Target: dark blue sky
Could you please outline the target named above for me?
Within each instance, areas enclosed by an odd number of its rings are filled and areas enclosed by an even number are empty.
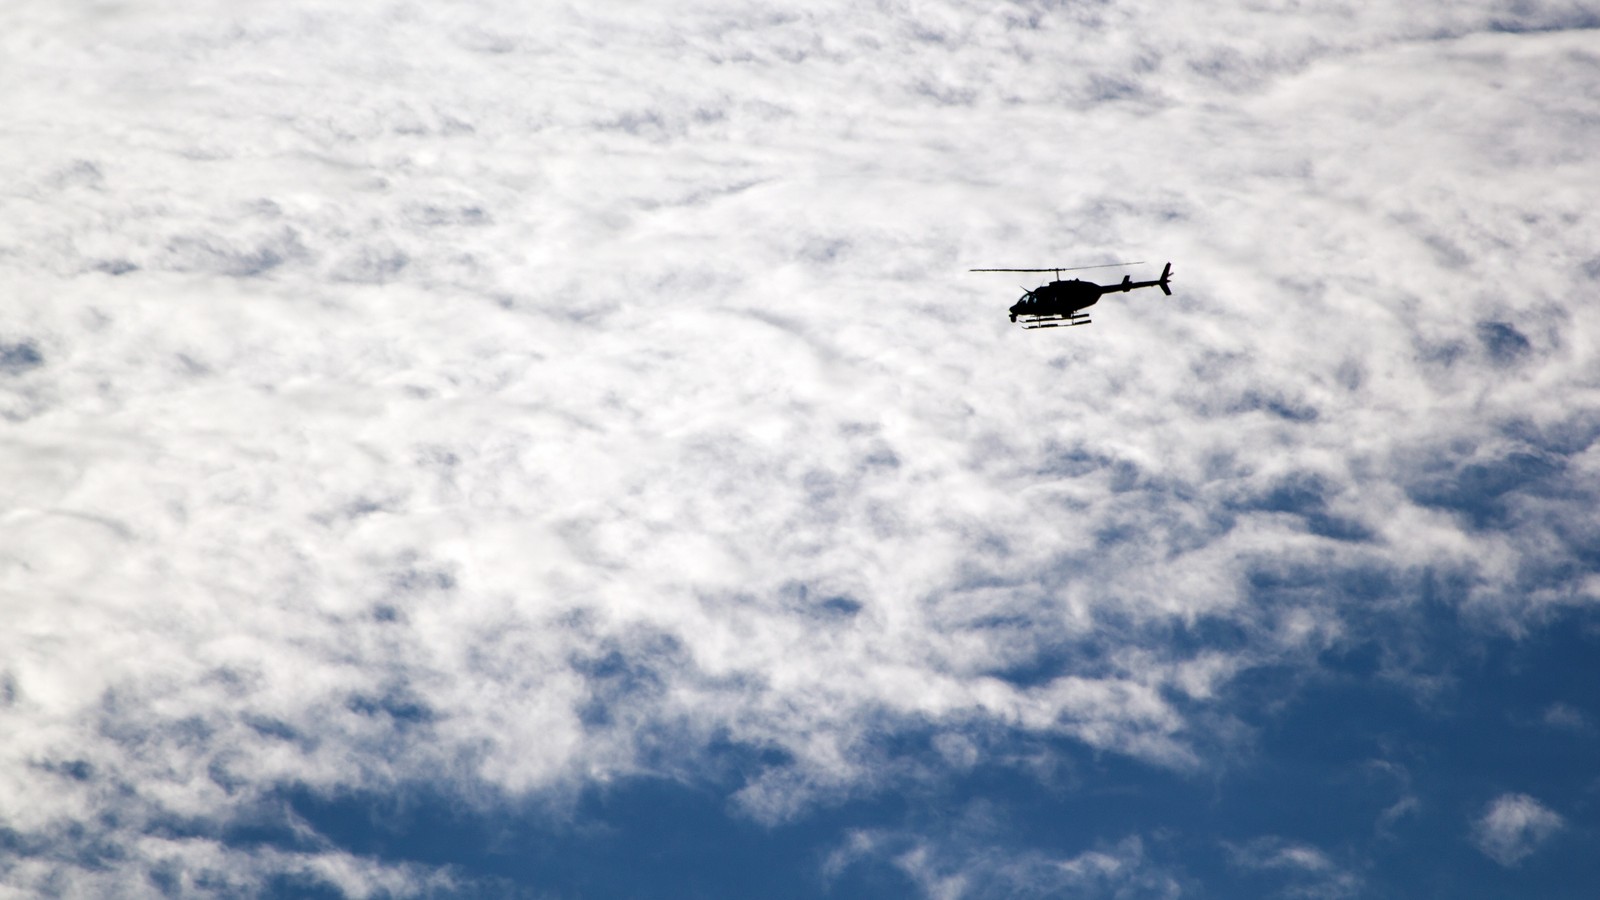
[[[932,731],[907,726],[887,738],[881,752],[905,775],[871,793],[824,805],[782,825],[760,826],[729,803],[745,775],[786,761],[727,744],[708,752],[707,777],[689,782],[636,777],[585,790],[573,801],[500,798],[473,808],[424,784],[398,794],[321,796],[300,788],[281,795],[288,808],[339,847],[385,860],[448,867],[462,879],[462,896],[701,898],[922,896],[893,857],[921,845],[953,873],[983,855],[1070,857],[1138,837],[1144,865],[1162,872],[1188,896],[1539,897],[1585,898],[1600,881],[1600,729],[1600,613],[1559,610],[1527,636],[1511,637],[1462,620],[1441,603],[1426,604],[1368,623],[1371,634],[1326,652],[1314,672],[1268,667],[1240,674],[1218,708],[1238,721],[1233,745],[1197,771],[1175,772],[1088,749],[1070,740],[990,731],[979,743],[1012,759],[982,759],[968,771],[953,771],[931,746]],[[1513,867],[1500,866],[1474,846],[1473,825],[1493,799],[1509,792],[1542,797],[1567,823],[1547,844]],[[1335,870],[1266,864],[1276,852],[1292,846],[1318,847]],[[880,847],[824,874],[852,830],[881,835]],[[1425,663],[1417,672],[1385,672],[1381,664],[1397,634]],[[1084,896],[1156,896],[1161,887],[1083,886]],[[1046,777],[1015,762],[1036,754],[1052,761]],[[1006,896],[1004,882],[972,888],[974,896]],[[281,892],[292,897],[308,887],[294,882]]]

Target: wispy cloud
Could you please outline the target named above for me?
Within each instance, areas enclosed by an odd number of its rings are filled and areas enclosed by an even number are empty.
[[[1072,856],[1056,857],[1037,851],[1017,851],[1002,845],[985,845],[968,840],[933,841],[921,836],[859,830],[829,856],[823,869],[829,878],[836,878],[847,868],[867,862],[887,862],[904,873],[929,900],[958,900],[962,898],[1071,896],[1088,898],[1107,897],[1173,898],[1182,895],[1180,880],[1146,858],[1143,841],[1135,836]]]
[[[1323,851],[1313,846],[1277,837],[1260,837],[1246,843],[1226,846],[1231,864],[1242,869],[1274,874],[1282,880],[1275,891],[1278,896],[1332,899],[1359,895],[1363,882],[1355,872],[1338,864]]]
[[[1527,794],[1508,793],[1494,799],[1473,826],[1473,841],[1481,851],[1502,866],[1515,866],[1531,855],[1564,827],[1564,818]]]
[[[1539,720],[1544,726],[1553,729],[1581,734],[1592,734],[1595,726],[1582,711],[1569,704],[1559,702],[1550,705],[1543,712]]]

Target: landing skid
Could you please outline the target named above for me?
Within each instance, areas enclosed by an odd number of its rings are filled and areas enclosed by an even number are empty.
[[[1057,317],[1024,319],[1022,325],[1024,329],[1067,327],[1092,324],[1090,319],[1087,315],[1074,317]]]

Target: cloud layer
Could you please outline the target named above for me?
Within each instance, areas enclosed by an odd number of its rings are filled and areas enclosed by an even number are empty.
[[[199,871],[246,886],[293,875],[359,893],[424,888],[447,872],[385,868],[332,847],[274,799],[285,785],[332,793],[429,783],[462,798],[533,795],[558,807],[582,787],[638,774],[715,781],[719,746],[763,760],[735,780],[734,813],[767,823],[927,777],[894,750],[899,735],[934,733],[944,771],[1003,755],[1012,735],[1046,735],[1177,772],[1223,769],[1244,737],[1228,689],[1239,672],[1281,666],[1291,683],[1329,649],[1376,639],[1382,676],[1425,689],[1431,663],[1384,627],[1429,602],[1514,634],[1599,595],[1600,421],[1592,203],[1600,69],[1580,6],[1471,4],[1354,15],[1341,6],[1218,9],[1203,23],[1140,5],[838,5],[800,14],[726,2],[664,12],[617,6],[526,9],[485,2],[438,9],[380,2],[248,12],[201,2],[111,13],[90,5],[18,4],[0,19],[12,140],[0,154],[0,414],[6,418],[0,648],[0,807],[11,887],[93,893],[101,876],[201,886]],[[1129,253],[1175,263],[1177,296],[1108,298],[1089,330],[1022,335],[1002,317],[1017,288],[966,267],[1108,263]],[[1496,804],[1478,831],[1483,852],[1509,866],[1538,842],[1538,823]],[[935,895],[969,884],[926,836],[896,837],[900,863]],[[1085,880],[1139,860],[1138,842],[1023,865]],[[256,848],[235,839],[253,827],[275,836]]]

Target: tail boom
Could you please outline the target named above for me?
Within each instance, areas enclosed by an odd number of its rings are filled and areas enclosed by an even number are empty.
[[[1132,282],[1130,277],[1125,277],[1123,282],[1105,289],[1106,292],[1120,291],[1125,292],[1139,288],[1154,286],[1160,287],[1164,294],[1171,297],[1172,293],[1170,288],[1171,264],[1169,261],[1164,267],[1161,277],[1157,280],[1138,282]]]

